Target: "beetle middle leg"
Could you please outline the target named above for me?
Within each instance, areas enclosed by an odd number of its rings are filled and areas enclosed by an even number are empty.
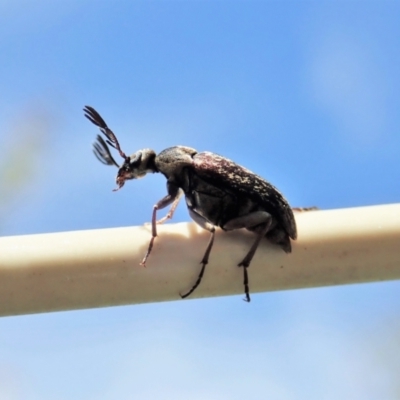
[[[152,228],[152,237],[149,244],[148,249],[141,263],[141,265],[145,266],[147,260],[152,250],[155,238],[157,237],[157,218],[156,220],[157,211],[164,208],[173,203],[170,212],[175,210],[178,203],[181,192],[178,186],[177,186],[171,182],[167,182],[167,187],[168,195],[167,195],[159,201],[153,206],[152,221],[151,220]],[[176,207],[173,209],[174,205]]]
[[[169,219],[173,219],[172,218],[176,209],[178,205],[183,192],[180,189],[179,192],[177,196],[173,202],[171,207],[168,213],[163,217],[157,221],[156,220],[156,224],[160,225],[162,224]]]
[[[238,265],[239,267],[243,267],[244,275],[244,282],[243,280],[245,294],[246,298],[243,300],[250,302],[248,275],[247,269],[249,266],[261,240],[270,229],[273,221],[271,215],[265,211],[256,211],[247,215],[235,218],[227,222],[223,227],[225,230],[231,230],[245,228],[255,228],[250,230],[255,232],[257,236],[249,251],[243,259]]]
[[[213,246],[215,234],[215,227],[201,216],[194,211],[189,208],[188,210],[191,217],[195,222],[203,228],[211,232],[211,236],[205,252],[203,257],[201,261],[202,267],[198,277],[195,283],[189,291],[182,295],[181,293],[181,298],[185,298],[189,296],[200,284],[204,274],[205,268],[208,263],[210,253]]]

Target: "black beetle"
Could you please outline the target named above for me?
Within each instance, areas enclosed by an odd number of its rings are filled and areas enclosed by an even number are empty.
[[[210,239],[201,262],[202,266],[198,279],[189,291],[180,297],[188,297],[200,284],[214,242],[215,230],[217,226],[225,230],[232,230],[244,228],[256,234],[256,239],[248,252],[238,266],[243,267],[245,300],[250,301],[248,278],[247,270],[262,238],[265,237],[271,242],[278,245],[287,253],[291,253],[291,239],[295,240],[297,236],[296,226],[293,211],[284,197],[274,186],[256,174],[226,158],[210,152],[198,152],[193,148],[182,146],[173,146],[162,151],[157,155],[152,149],[142,149],[128,157],[122,150],[116,137],[96,110],[88,105],[84,107],[85,116],[94,124],[98,126],[106,138],[106,142],[98,134],[94,147],[94,153],[101,162],[107,165],[114,165],[119,168],[116,180],[119,189],[124,185],[125,181],[142,177],[149,173],[161,173],[166,177],[168,194],[154,205],[152,217],[152,236],[147,252],[141,262],[144,266],[152,248],[157,232],[156,225],[172,217],[182,194],[184,194],[189,213],[192,219],[203,228],[211,232]],[[117,150],[124,161],[121,166],[117,165],[106,143]],[[172,205],[167,215],[159,221],[155,220],[157,211],[170,205]]]

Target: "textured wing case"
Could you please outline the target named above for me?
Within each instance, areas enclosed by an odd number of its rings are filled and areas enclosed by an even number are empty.
[[[294,217],[292,210],[288,203],[281,193],[272,185],[258,175],[226,158],[210,152],[202,152],[196,154],[194,158],[194,165],[197,175],[217,187],[240,193],[244,193],[250,198],[261,205],[277,219],[292,239],[296,239],[297,235]]]

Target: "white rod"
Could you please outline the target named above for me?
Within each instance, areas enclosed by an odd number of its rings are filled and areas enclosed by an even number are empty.
[[[0,316],[174,300],[185,301],[180,299],[179,293],[187,292],[196,280],[201,267],[200,262],[209,238],[209,233],[200,229],[193,223],[180,223],[161,226],[146,268],[139,264],[145,254],[151,234],[149,226],[7,237],[0,238]],[[302,212],[296,214],[298,229],[298,240],[293,243],[292,254],[285,254],[279,247],[271,245],[265,239],[261,244],[249,269],[250,293],[289,289],[400,279],[400,204],[335,210]],[[243,271],[237,265],[249,248],[255,237],[252,233],[243,230],[231,232],[217,231],[214,247],[202,283],[190,298],[238,294],[243,297]]]

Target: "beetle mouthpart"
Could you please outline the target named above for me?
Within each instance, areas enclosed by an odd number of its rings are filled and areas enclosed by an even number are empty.
[[[114,191],[115,192],[121,189],[123,185],[121,185],[116,188],[111,191]]]
[[[117,191],[123,187],[125,183],[125,179],[126,180],[124,176],[122,175],[123,176],[118,175],[116,179],[116,182],[118,186],[117,188],[113,189],[113,191]]]

